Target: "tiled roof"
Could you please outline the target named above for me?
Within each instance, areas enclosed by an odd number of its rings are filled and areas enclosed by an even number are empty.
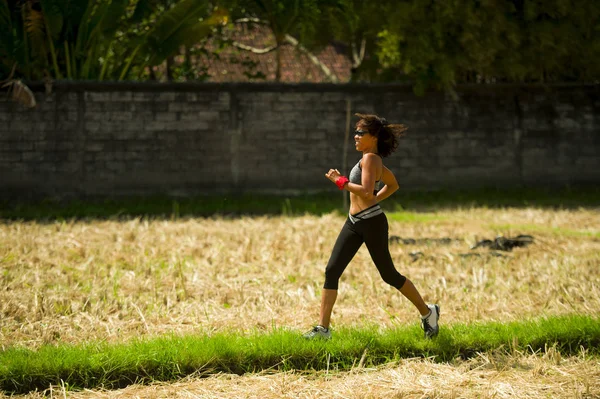
[[[276,65],[276,52],[272,51],[262,54],[257,54],[228,44],[217,56],[202,57],[202,63],[211,77],[207,81],[216,82],[228,82],[275,81]],[[295,46],[287,43],[280,48],[281,56],[281,82],[313,82],[322,83],[331,81],[322,70],[304,53]],[[231,34],[231,39],[241,44],[259,49],[269,48],[275,45],[275,39],[269,28],[263,25],[249,23],[247,24],[238,24]],[[349,82],[351,73],[351,62],[345,54],[343,47],[330,44],[320,51],[314,53],[318,60],[326,66],[336,76],[339,83]],[[206,47],[209,51],[214,51],[218,48],[215,42],[209,41]]]

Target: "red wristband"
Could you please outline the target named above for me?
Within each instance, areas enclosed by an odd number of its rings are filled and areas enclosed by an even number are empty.
[[[339,189],[342,190],[344,189],[345,184],[349,182],[349,180],[348,178],[344,176],[339,176],[341,177],[337,178],[335,182]]]

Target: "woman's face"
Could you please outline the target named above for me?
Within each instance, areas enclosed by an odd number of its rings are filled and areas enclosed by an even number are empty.
[[[367,151],[376,152],[377,146],[377,138],[369,133],[367,129],[360,120],[356,125],[356,129],[354,134],[355,146],[356,150],[363,152]]]

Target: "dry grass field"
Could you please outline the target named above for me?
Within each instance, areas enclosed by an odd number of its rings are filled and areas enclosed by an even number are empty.
[[[43,344],[76,343],[91,341],[117,342],[140,336],[149,337],[166,333],[209,333],[223,330],[244,333],[283,327],[303,332],[317,321],[323,270],[344,218],[336,213],[321,216],[158,219],[94,220],[43,222],[6,221],[0,224],[0,349],[15,346],[35,348]],[[575,210],[532,208],[492,209],[469,208],[423,213],[388,213],[391,235],[419,240],[414,244],[392,243],[389,248],[399,270],[413,280],[427,301],[441,304],[441,323],[515,320],[539,316],[576,313],[597,314],[600,307],[600,210],[585,208]],[[173,385],[133,386],[122,391],[68,393],[73,397],[320,397],[376,398],[383,397],[538,397],[600,398],[600,360],[583,356],[563,359],[551,350],[545,354],[484,355],[458,364],[438,364],[425,360],[408,360],[374,370],[359,370],[349,373],[278,373],[236,377],[222,375],[200,380],[191,378]],[[418,321],[418,313],[403,297],[382,282],[365,248],[361,249],[342,278],[339,297],[333,316],[333,327],[375,325],[384,328]],[[535,238],[532,245],[507,252],[484,248],[470,249],[478,240],[529,234]],[[63,398],[58,386],[52,394]],[[435,240],[450,237],[450,242]]]

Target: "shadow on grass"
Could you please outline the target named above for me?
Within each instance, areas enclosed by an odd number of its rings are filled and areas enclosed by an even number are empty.
[[[270,216],[284,216],[321,215],[334,212],[345,214],[343,194],[337,192],[288,196],[239,194],[240,195],[210,195],[185,198],[147,197],[109,199],[65,200],[50,199],[33,201],[25,201],[17,199],[0,201],[0,220],[51,221],[71,219],[125,219],[138,218],[171,219],[191,217],[233,217],[265,215]],[[530,207],[558,209],[596,208],[600,207],[600,188],[591,188],[545,189],[491,189],[443,191],[400,191],[381,203],[385,211],[431,212],[437,210],[478,207],[497,208],[509,207],[520,208]]]

